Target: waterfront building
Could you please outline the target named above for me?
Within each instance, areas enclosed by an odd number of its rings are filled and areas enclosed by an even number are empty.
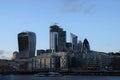
[[[111,70],[113,70],[120,71],[120,63],[119,65],[120,61],[120,52],[115,52],[117,53],[109,53],[109,55],[111,59],[111,63],[110,63],[108,68]]]
[[[82,57],[83,61],[82,68],[85,70],[98,70],[100,65],[99,66],[100,57],[98,53],[94,51],[92,51],[90,52],[85,53],[87,52],[83,53],[82,52]],[[102,64],[101,63],[101,65],[102,65]]]
[[[115,56],[117,57],[113,57],[110,65],[113,71],[114,70],[119,70],[120,72],[120,63],[119,65],[120,61],[120,56]]]
[[[78,48],[77,38],[78,38],[75,34],[71,33],[71,39],[73,52],[77,52]]]
[[[97,52],[98,56],[99,54],[98,60],[99,58],[99,68],[100,72],[102,69],[102,71],[105,70],[110,70],[110,65],[112,61],[111,55],[110,57],[107,53],[103,52]]]
[[[65,51],[66,37],[66,31],[65,31],[57,25],[54,25],[50,26],[50,49],[54,52],[60,52]]]
[[[29,58],[25,59],[18,59],[14,61],[18,64],[19,68],[19,71],[27,71],[25,72],[30,71],[32,71],[32,58],[27,59]]]
[[[19,49],[20,59],[24,59],[31,58],[35,56],[36,42],[36,36],[34,32],[22,32],[18,34],[18,45]]]
[[[104,71],[108,70],[111,68],[109,66],[111,62],[111,58],[107,53],[95,51],[89,51],[91,52],[84,53],[82,54],[83,64],[84,65],[82,65],[85,70],[91,70]]]
[[[69,58],[70,59],[69,53],[65,52],[55,52],[54,54],[48,53],[42,54],[33,58],[32,59],[32,65],[33,65],[32,69],[37,70],[42,70],[40,69],[45,70],[49,69],[52,70],[63,69],[67,69],[69,66],[70,62]]]
[[[3,59],[1,60],[0,61],[0,74],[2,71],[2,73],[6,72],[4,73],[8,72],[13,71],[18,71],[19,70],[19,66],[17,62],[16,64],[16,62],[12,60],[7,60]]]

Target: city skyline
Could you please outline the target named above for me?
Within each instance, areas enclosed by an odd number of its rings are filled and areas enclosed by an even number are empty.
[[[0,58],[10,59],[14,51],[18,51],[18,49],[17,34],[24,31],[31,31],[36,33],[37,39],[37,44],[36,49],[48,49],[49,47],[49,27],[55,23],[56,23],[67,32],[67,40],[69,43],[70,39],[70,32],[75,34],[79,37],[78,41],[79,40],[83,41],[86,37],[89,41],[91,46],[91,50],[93,50],[105,52],[116,52],[120,51],[120,47],[119,49],[120,43],[119,44],[120,39],[119,37],[120,31],[119,33],[120,25],[119,23],[120,19],[120,4],[119,6],[120,1],[116,0],[105,0],[107,1],[102,0],[98,1],[92,0],[91,1],[87,0],[80,0],[82,1],[76,0],[50,0],[52,1],[46,0],[42,1],[36,0],[37,1],[31,0],[25,0],[27,1],[21,0],[14,0],[8,1],[10,0],[6,0],[4,1],[0,1],[0,10],[1,8],[0,14],[1,12],[0,19],[0,27],[1,25],[0,34],[1,39],[0,42]]]

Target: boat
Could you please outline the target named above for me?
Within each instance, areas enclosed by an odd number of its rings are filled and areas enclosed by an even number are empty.
[[[38,73],[33,76],[40,77],[58,77],[62,76],[60,73],[56,72],[49,72],[45,73]]]
[[[45,77],[46,73],[38,73],[33,76],[37,77]]]
[[[62,76],[60,73],[56,72],[49,72],[47,73],[49,77],[55,77]]]

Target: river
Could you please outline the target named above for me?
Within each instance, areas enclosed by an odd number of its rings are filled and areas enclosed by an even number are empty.
[[[33,75],[2,75],[1,77],[0,75],[0,80],[120,80],[120,76],[70,76],[56,77],[36,77]]]

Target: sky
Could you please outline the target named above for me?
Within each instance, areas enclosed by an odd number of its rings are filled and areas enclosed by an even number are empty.
[[[49,26],[50,26],[56,23],[58,25],[66,31],[67,31],[67,40],[69,43],[70,39],[70,33],[73,33],[77,35],[79,40],[83,41],[85,37],[86,38],[87,38],[90,44],[91,50],[93,50],[103,52],[116,52],[120,51],[120,36],[119,38],[120,30],[120,0],[0,0],[0,59],[10,59],[14,51],[18,51],[18,47],[17,34],[24,31],[31,31],[36,33],[37,38],[36,49],[48,49],[49,47]]]

